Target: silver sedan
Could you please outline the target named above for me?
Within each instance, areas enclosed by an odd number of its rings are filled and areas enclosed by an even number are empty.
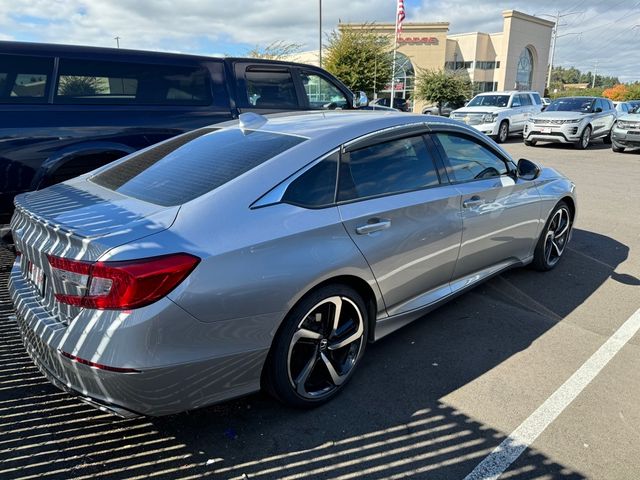
[[[289,405],[305,407],[321,404],[338,393],[355,372],[368,342],[374,342],[476,284],[509,268],[527,265],[546,271],[557,265],[568,243],[576,213],[575,185],[556,171],[540,167],[525,159],[516,163],[493,141],[460,123],[443,118],[371,112],[332,112],[265,117],[246,113],[233,125],[200,129],[152,146],[76,179],[16,198],[16,210],[11,225],[18,253],[10,278],[10,291],[24,343],[33,360],[54,384],[101,408],[124,416],[169,414],[208,405],[258,390],[261,386]]]

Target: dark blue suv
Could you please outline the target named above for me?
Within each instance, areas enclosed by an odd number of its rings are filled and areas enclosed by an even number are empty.
[[[0,42],[0,223],[8,222],[13,208],[13,198],[16,194],[45,187],[78,175],[157,142],[192,129],[229,120],[246,111],[261,113],[317,109],[354,109],[353,95],[346,86],[324,70],[309,65],[245,58],[220,58],[103,48],[8,42]]]

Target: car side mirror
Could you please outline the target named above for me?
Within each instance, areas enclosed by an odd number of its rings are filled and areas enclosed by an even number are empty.
[[[599,113],[603,111],[604,110],[600,107],[596,107],[594,111],[595,113]]]
[[[518,177],[527,180],[534,180],[539,177],[541,170],[539,166],[533,162],[529,160],[523,158],[518,161],[517,166],[517,173]]]

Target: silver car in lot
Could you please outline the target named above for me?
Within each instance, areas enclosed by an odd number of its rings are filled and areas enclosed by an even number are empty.
[[[526,123],[523,134],[525,146],[534,146],[539,142],[548,142],[572,144],[578,149],[586,149],[591,141],[601,137],[605,143],[611,143],[611,131],[617,117],[617,113],[611,101],[605,98],[589,97],[565,97],[554,100],[543,112],[533,116]]]
[[[619,153],[624,151],[627,148],[636,148],[640,147],[640,101],[638,105],[633,108],[630,113],[619,116],[613,127],[611,136],[612,144],[612,150]]]
[[[11,225],[18,254],[10,276],[10,293],[25,346],[36,364],[54,384],[105,410],[125,416],[168,414],[204,406],[264,388],[289,405],[305,407],[321,404],[336,395],[352,377],[368,344],[415,320],[443,302],[508,268],[530,264],[542,271],[556,266],[569,241],[576,212],[575,185],[561,174],[523,159],[516,164],[498,145],[471,128],[444,118],[371,112],[328,112],[266,117],[244,113],[238,123],[197,130],[142,150],[76,179],[18,197]]]

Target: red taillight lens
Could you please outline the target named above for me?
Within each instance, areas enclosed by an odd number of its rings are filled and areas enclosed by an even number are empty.
[[[184,253],[174,254],[129,261],[101,262],[85,262],[51,256],[48,257],[53,273],[57,280],[53,285],[61,286],[61,291],[56,291],[55,296],[58,301],[76,306],[97,309],[129,309],[138,308],[153,303],[167,294],[186,278],[199,262],[200,258]]]

